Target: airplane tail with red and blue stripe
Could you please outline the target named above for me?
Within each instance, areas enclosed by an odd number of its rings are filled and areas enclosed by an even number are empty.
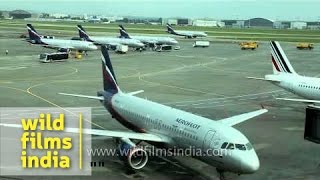
[[[271,54],[273,70],[273,74],[288,73],[293,74],[297,74],[293,68],[290,62],[280,45],[278,41],[272,41],[270,42]]]

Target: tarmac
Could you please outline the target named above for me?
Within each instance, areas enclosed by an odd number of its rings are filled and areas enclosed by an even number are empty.
[[[269,112],[258,117],[235,126],[239,130],[245,134],[254,146],[260,160],[260,168],[256,173],[247,175],[238,175],[226,172],[226,179],[248,180],[265,179],[317,179],[320,175],[320,145],[304,140],[305,104],[300,103],[277,101],[274,97],[296,97],[282,89],[267,82],[247,79],[248,76],[262,77],[266,74],[272,73],[271,59],[268,42],[261,42],[259,48],[255,50],[240,50],[238,43],[212,41],[209,48],[192,48],[193,40],[184,40],[180,42],[181,49],[168,52],[157,52],[148,50],[143,52],[131,51],[123,55],[110,52],[111,59],[120,88],[127,92],[142,90],[146,91],[138,96],[206,117],[215,120],[265,107]],[[80,60],[72,58],[65,62],[47,63],[40,63],[38,55],[42,53],[55,51],[29,44],[21,39],[1,39],[0,42],[0,107],[92,107],[92,128],[101,128],[111,130],[127,130],[113,119],[98,101],[57,95],[60,92],[93,95],[102,88],[101,66],[100,51],[90,52]],[[214,167],[188,157],[165,158],[157,157],[151,157],[145,168],[139,171],[134,172],[124,168],[123,164],[117,157],[93,157],[94,160],[104,162],[104,167],[93,167],[93,179],[218,179],[218,174]],[[319,76],[319,64],[320,48],[316,46],[314,50],[298,51],[293,43],[280,43],[298,74],[312,76]],[[113,141],[109,139],[93,139],[92,147],[107,148],[114,147]],[[88,179],[88,177],[46,177],[46,179]],[[15,177],[19,179],[43,179],[43,177]],[[5,49],[9,49],[9,54],[5,55]],[[1,176],[0,179],[8,179]]]

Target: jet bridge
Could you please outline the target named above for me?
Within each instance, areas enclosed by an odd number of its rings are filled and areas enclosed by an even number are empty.
[[[320,144],[320,106],[308,106],[306,109],[305,127],[304,138],[305,139],[312,142]]]

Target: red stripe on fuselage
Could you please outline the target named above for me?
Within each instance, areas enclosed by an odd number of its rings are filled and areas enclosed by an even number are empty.
[[[271,55],[272,59],[272,62],[277,71],[280,72],[280,70],[274,59],[273,55]]]

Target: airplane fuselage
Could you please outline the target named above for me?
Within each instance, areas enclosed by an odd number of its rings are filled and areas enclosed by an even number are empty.
[[[87,51],[97,50],[98,48],[92,42],[80,41],[76,40],[72,40],[54,39],[49,39],[41,38],[41,42],[45,44],[45,46],[47,46],[55,48],[62,48],[78,50]]]
[[[306,77],[295,74],[295,75],[283,73],[284,74],[276,75],[266,75],[266,79],[270,79],[271,78],[279,80],[281,82],[274,82],[274,84],[283,88],[299,96],[303,97],[307,99],[320,100],[320,79],[318,78],[310,77]]]
[[[192,38],[201,37],[207,37],[207,34],[203,32],[199,31],[186,31],[176,30],[172,33],[170,34],[175,34],[175,35],[188,37]]]
[[[130,47],[143,47],[144,45],[143,43],[138,40],[134,39],[117,38],[109,37],[100,37],[90,36],[90,39],[96,43],[102,45],[115,45],[113,46],[120,45],[126,45]]]
[[[144,43],[153,44],[160,44],[175,45],[179,43],[174,39],[169,37],[160,37],[144,36],[129,36],[133,39],[136,39]]]
[[[190,148],[192,147],[204,153],[194,157],[218,168],[238,173],[254,173],[259,167],[259,160],[254,150],[246,137],[240,132],[232,127],[228,126],[216,121],[202,117],[183,111],[134,96],[122,93],[118,93],[110,97],[105,97],[104,105],[112,115],[115,118],[122,124],[128,128],[138,132],[145,132],[155,134],[157,134],[162,137],[166,137],[170,143],[166,145],[168,148],[175,147],[182,149]],[[244,149],[240,149],[235,147],[232,149],[221,149],[223,143],[229,143],[233,145],[244,147]],[[217,151],[231,153],[229,154],[220,156],[212,154]]]

